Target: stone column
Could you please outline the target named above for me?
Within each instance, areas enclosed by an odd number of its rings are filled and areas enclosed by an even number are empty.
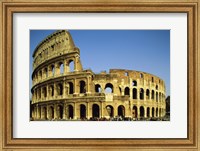
[[[89,77],[91,76],[87,77],[87,93],[91,93],[90,88],[91,77]]]
[[[57,106],[58,105],[54,104],[54,119],[57,119]]]
[[[140,108],[141,107],[137,106],[137,117],[140,118]]]
[[[54,83],[54,94],[53,98],[55,99],[57,96],[57,90],[56,83]]]
[[[49,88],[47,84],[46,86],[46,93],[47,101],[49,98]]]
[[[64,101],[63,110],[63,119],[66,119],[66,103]]]
[[[77,114],[76,103],[74,103],[74,119],[77,119]]]
[[[75,78],[74,83],[74,94],[78,94],[77,81]]]
[[[152,108],[149,108],[149,117],[152,117]]]
[[[152,94],[150,93],[152,93],[150,88],[149,91],[149,100],[152,100],[151,97]]]
[[[77,58],[78,60],[77,55],[74,60],[74,71],[78,71],[77,66],[77,62],[78,62]]]
[[[49,106],[47,104],[46,108],[47,112],[47,119],[49,120],[50,119],[49,116]]]
[[[104,114],[103,113],[104,109],[103,104],[103,102],[101,102],[101,110],[100,108],[101,113],[100,117],[102,118]]]
[[[64,67],[64,73],[66,74],[70,71],[69,66],[68,60],[63,61],[65,62]]]
[[[144,90],[144,101],[146,101],[146,90],[142,89]]]
[[[147,115],[147,107],[144,107],[144,116],[146,119]]]
[[[87,119],[90,119],[90,113],[89,102],[87,102]]]

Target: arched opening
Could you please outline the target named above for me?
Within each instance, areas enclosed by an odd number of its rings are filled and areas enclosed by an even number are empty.
[[[153,110],[155,110],[153,106],[152,111],[152,117],[155,117],[155,111]]]
[[[156,117],[158,117],[158,108],[156,108]]]
[[[42,110],[43,118],[43,119],[47,119],[47,111],[46,107],[43,107],[43,112]]]
[[[146,99],[150,100],[149,99],[150,94],[148,93],[150,93],[148,88],[146,91]]]
[[[63,86],[60,82],[57,87],[58,96],[59,95],[63,95]]]
[[[134,80],[132,83],[132,86],[137,86],[137,81]]]
[[[52,76],[56,75],[55,74],[55,66],[53,65],[51,65],[51,68]]]
[[[58,114],[57,112],[58,116],[58,119],[62,119],[63,117],[63,106],[62,105],[58,105]]]
[[[143,74],[141,72],[140,74],[140,78],[143,78]]]
[[[122,105],[121,104],[118,108],[118,116],[123,117],[125,117],[125,107]]]
[[[100,93],[101,91],[101,86],[98,84],[96,84],[95,87],[95,92]]]
[[[67,115],[68,119],[73,119],[73,114],[74,116],[73,111],[73,106],[72,105],[68,105],[68,117]]]
[[[161,113],[161,108],[159,108],[159,115],[161,118],[162,114],[161,116],[162,111]]]
[[[147,117],[150,117],[150,108],[148,106],[147,111]]]
[[[133,112],[132,110],[133,118],[137,118],[137,107],[135,106],[133,106]]]
[[[74,62],[75,61],[71,60],[69,62],[69,71],[72,72],[74,71]]]
[[[99,118],[100,117],[99,112],[99,106],[97,104],[93,104],[92,109],[92,117],[95,118]]]
[[[50,116],[49,117],[50,119],[54,119],[54,108],[51,106],[49,110],[49,114]]]
[[[47,91],[46,87],[43,88],[43,93],[45,99],[47,96]]]
[[[50,90],[50,95],[53,96],[54,96],[54,86],[52,85],[51,84],[50,88],[49,92]]]
[[[74,89],[73,84],[72,82],[68,82],[69,86],[69,94],[73,94],[74,93]]]
[[[42,79],[42,71],[40,69],[39,74],[40,79]]]
[[[137,99],[137,89],[135,87],[133,90],[133,99]]]
[[[86,117],[86,106],[82,104],[80,106],[80,117],[81,119],[85,119]]]
[[[64,72],[64,65],[61,61],[59,64],[60,74],[63,74]]]
[[[152,84],[154,82],[154,78],[152,76]]]
[[[151,100],[152,99],[153,101],[155,97],[154,96],[154,90],[152,90]]]
[[[126,87],[125,90],[125,95],[130,95],[130,92],[129,87]]]
[[[80,81],[79,85],[80,83],[80,93],[86,93],[86,86],[85,81]]]
[[[113,85],[111,83],[107,83],[105,87],[105,93],[113,93],[114,92],[113,89]]]
[[[158,85],[156,85],[156,90],[158,90]]]
[[[107,113],[109,117],[113,117],[114,115],[113,110],[114,110],[112,106],[111,105],[107,105],[109,106],[106,106]]]
[[[158,101],[158,92],[156,92],[156,101]]]
[[[144,107],[142,105],[140,108],[140,117],[142,117],[143,119],[144,115]]]
[[[140,100],[144,100],[144,92],[143,88],[140,88]]]
[[[46,79],[48,76],[48,69],[46,68],[44,69],[45,77]]]

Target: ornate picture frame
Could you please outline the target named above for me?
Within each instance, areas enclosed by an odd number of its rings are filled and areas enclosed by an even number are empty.
[[[200,0],[192,0],[188,1],[184,0],[178,0],[174,1],[170,0],[166,1],[160,0],[154,0],[150,1],[146,0],[142,1],[126,0],[112,0],[108,1],[96,0],[95,1],[89,0],[84,1],[82,0],[74,1],[68,0],[64,1],[60,0],[42,0],[44,1],[34,0],[27,1],[23,0],[4,0],[0,2],[2,24],[0,25],[1,33],[1,39],[0,44],[1,48],[0,55],[1,56],[0,63],[1,67],[0,68],[0,95],[1,93],[0,102],[0,120],[2,121],[0,124],[1,140],[0,138],[1,146],[1,150],[94,150],[103,150],[107,149],[112,150],[170,150],[200,150],[200,142],[199,140],[200,132],[199,128],[200,122],[199,114],[200,114],[199,92],[199,63],[199,50],[198,45],[200,44],[199,37],[200,19],[198,14],[200,14]],[[171,13],[187,13],[188,31],[188,48],[187,52],[188,56],[187,73],[188,78],[187,81],[187,88],[188,96],[187,100],[188,110],[188,133],[187,138],[183,139],[177,138],[168,138],[128,139],[59,139],[47,139],[49,138],[42,139],[28,138],[30,139],[17,138],[13,138],[13,93],[13,25],[13,13],[54,13],[60,13],[89,13],[93,12],[98,13]]]

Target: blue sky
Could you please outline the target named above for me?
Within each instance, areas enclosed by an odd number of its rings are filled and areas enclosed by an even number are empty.
[[[109,69],[121,69],[136,70],[145,72],[150,73],[159,77],[165,81],[166,87],[166,96],[170,94],[170,30],[69,30],[76,46],[80,49],[80,55],[82,64],[84,69],[92,69],[93,72],[97,73],[106,70],[108,73]],[[38,44],[43,39],[50,34],[57,30],[30,30],[30,76],[32,73],[32,62],[33,60],[32,55],[35,48]],[[30,77],[30,79],[30,89],[32,82]]]

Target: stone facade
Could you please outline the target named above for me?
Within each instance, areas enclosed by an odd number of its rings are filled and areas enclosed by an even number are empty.
[[[166,108],[165,98],[165,84],[163,80],[158,77],[151,74],[139,71],[116,69],[110,69],[109,73],[103,72],[96,74],[89,69],[87,70],[83,70],[80,58],[80,51],[74,44],[73,40],[69,32],[64,30],[60,30],[50,35],[37,46],[33,54],[34,61],[33,62],[33,68],[32,79],[33,85],[31,90],[32,94],[32,120],[72,120],[96,118],[128,117],[136,119],[156,117],[157,118],[164,117]]]

